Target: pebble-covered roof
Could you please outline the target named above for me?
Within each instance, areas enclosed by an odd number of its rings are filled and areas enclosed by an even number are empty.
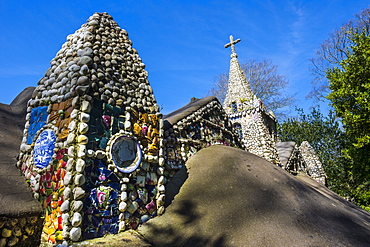
[[[126,107],[143,108],[147,112],[154,112],[159,111],[147,78],[148,74],[143,63],[136,50],[132,46],[132,42],[129,38],[127,32],[118,25],[108,13],[95,13],[74,33],[68,36],[66,41],[60,50],[50,62],[51,66],[40,80],[33,96],[30,106],[34,107],[46,104],[51,101],[51,103],[60,102],[78,95],[82,95],[87,94],[92,96],[112,105],[125,105]]]

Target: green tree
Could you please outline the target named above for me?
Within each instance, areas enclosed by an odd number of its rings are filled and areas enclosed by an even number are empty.
[[[317,50],[314,58],[310,60],[312,65],[310,69],[313,75],[312,88],[307,97],[315,99],[319,101],[324,100],[330,91],[329,88],[329,83],[325,73],[329,68],[333,68],[340,65],[341,61],[347,58],[348,55],[347,50],[352,44],[348,30],[355,30],[360,33],[364,30],[370,30],[370,7],[363,10],[352,19],[345,23],[340,28],[336,29],[327,36],[329,36],[320,46]]]
[[[317,153],[328,177],[328,187],[343,197],[350,197],[350,190],[348,165],[349,161],[343,157],[341,150],[347,145],[345,141],[344,134],[340,126],[340,122],[335,116],[333,112],[330,112],[328,116],[324,117],[320,110],[313,108],[309,114],[305,114],[302,109],[296,109],[298,116],[288,118],[283,122],[278,124],[278,134],[281,141],[294,141],[299,145],[304,141],[308,141]]]
[[[329,88],[331,91],[327,97],[330,101],[336,112],[337,116],[341,117],[346,136],[351,143],[344,151],[346,156],[354,161],[351,167],[352,180],[354,188],[353,192],[357,202],[361,205],[370,209],[370,118],[370,37],[368,29],[364,29],[360,32],[356,29],[347,32],[351,45],[346,50],[347,58],[342,60],[337,67],[331,68],[326,71],[327,77],[329,81]]]

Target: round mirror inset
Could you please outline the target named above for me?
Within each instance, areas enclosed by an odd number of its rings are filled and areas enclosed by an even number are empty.
[[[51,162],[54,151],[56,140],[56,136],[53,130],[49,129],[44,129],[40,134],[36,140],[34,148],[34,153],[33,157],[34,159],[34,163],[37,168],[42,169],[44,168]]]
[[[110,154],[113,161],[119,171],[126,173],[130,173],[134,171],[139,165],[141,161],[142,157],[142,153],[139,145],[136,140],[130,137],[122,135],[116,138],[112,144],[110,150]]]

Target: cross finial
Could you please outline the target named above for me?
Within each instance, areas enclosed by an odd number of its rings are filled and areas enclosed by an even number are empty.
[[[242,40],[240,39],[234,40],[234,38],[231,34],[230,37],[230,43],[227,44],[223,47],[227,48],[231,46],[232,51],[233,55],[235,53],[235,49],[234,45]]]

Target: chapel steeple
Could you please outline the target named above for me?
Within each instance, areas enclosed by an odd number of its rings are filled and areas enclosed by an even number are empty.
[[[227,95],[225,96],[224,106],[225,110],[228,115],[231,122],[232,122],[234,131],[238,134],[248,151],[261,157],[275,164],[280,164],[277,150],[275,144],[277,140],[276,129],[276,119],[272,114],[268,113],[261,100],[252,92],[251,87],[239,63],[235,49],[235,45],[242,40],[238,39],[234,40],[233,36],[230,34],[230,42],[224,46],[226,48],[231,47],[232,52],[231,56]]]
[[[243,110],[244,107],[252,107],[255,97],[241,67],[237,58],[238,56],[235,50],[235,45],[242,40],[240,39],[235,40],[231,34],[230,37],[230,42],[224,46],[226,48],[231,47],[232,52],[231,56],[230,65],[228,87],[228,91],[224,103],[226,112],[229,114],[237,112]]]

